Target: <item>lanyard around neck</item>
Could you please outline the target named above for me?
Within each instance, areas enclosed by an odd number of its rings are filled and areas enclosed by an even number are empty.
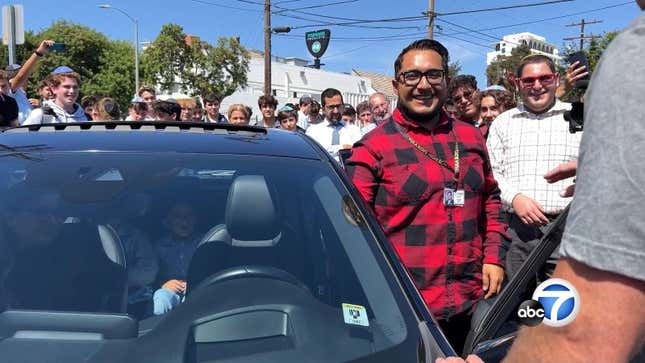
[[[426,149],[411,138],[408,134],[397,122],[393,121],[394,124],[398,132],[410,143],[418,150],[433,161],[439,165],[447,169],[453,173],[455,181],[458,181],[460,168],[459,163],[459,149],[456,134],[453,126],[451,130],[455,137],[455,147],[453,152],[454,162],[454,168],[445,161],[433,155]]]

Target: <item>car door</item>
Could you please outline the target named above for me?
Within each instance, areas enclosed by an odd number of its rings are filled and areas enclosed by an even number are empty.
[[[519,305],[525,300],[530,298],[536,286],[536,282],[549,257],[558,247],[563,234],[569,209],[568,206],[548,229],[538,245],[531,253],[525,262],[503,290],[490,304],[484,301],[475,314],[483,317],[474,320],[464,348],[464,352],[476,354],[488,363],[500,362],[506,355],[517,334],[519,327],[516,314]]]

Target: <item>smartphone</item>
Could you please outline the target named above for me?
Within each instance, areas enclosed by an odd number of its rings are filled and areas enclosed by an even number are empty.
[[[62,53],[66,51],[66,46],[64,43],[58,42],[56,42],[52,44],[52,45],[49,49],[51,52]]]
[[[586,72],[590,72],[589,62],[588,61],[584,52],[582,51],[577,51],[579,52],[572,53],[568,58],[568,63],[571,64],[575,63],[576,61],[579,62],[579,65],[584,65],[586,68]],[[589,78],[589,75],[588,75],[580,79],[586,80],[590,79]]]

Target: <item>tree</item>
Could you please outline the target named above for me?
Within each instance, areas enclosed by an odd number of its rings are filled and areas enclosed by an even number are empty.
[[[508,74],[514,74],[522,59],[531,53],[530,48],[526,45],[521,45],[513,49],[510,56],[497,56],[486,69],[487,82],[489,85],[494,83],[500,79],[506,78]]]
[[[152,85],[157,85],[164,91],[180,90],[193,95],[199,95],[207,93],[215,93],[223,97],[230,95],[238,88],[246,85],[249,60],[250,56],[236,38],[220,38],[216,47],[195,38],[188,44],[186,35],[180,25],[168,24],[163,26],[159,36],[144,53],[143,58],[146,82]]]
[[[214,47],[208,44],[199,43],[193,45],[193,52],[199,56],[195,57],[198,61],[187,76],[195,94],[201,94],[214,93],[220,95],[222,98],[232,94],[238,87],[247,85],[247,76],[249,60],[249,54],[247,50],[241,46],[238,40],[234,38],[220,38],[218,41],[218,46]]]
[[[611,32],[605,32],[599,39],[595,38],[590,42],[588,47],[583,50],[588,60],[591,72],[594,71],[604,51],[609,45],[611,42],[619,33],[618,31],[613,31]],[[579,51],[579,49],[575,44],[571,43],[564,48],[561,53],[562,53],[565,59],[567,59],[569,55],[575,52]],[[566,66],[563,70],[566,70]]]
[[[84,89],[87,94],[98,94],[110,96],[115,99],[121,108],[122,116],[125,112],[134,94],[135,84],[133,76],[135,71],[134,62],[134,48],[131,43],[122,41],[111,41],[101,54],[100,61],[100,65],[98,71],[87,84]]]
[[[174,24],[167,24],[162,26],[160,33],[154,41],[143,53],[142,59],[145,83],[151,86],[157,85],[163,91],[171,91],[175,84],[179,84],[182,90],[186,90],[187,87],[185,77],[186,69],[193,65],[194,56],[190,47],[186,42],[186,36],[181,26]]]
[[[454,79],[457,75],[459,75],[462,69],[462,66],[458,60],[457,61],[451,62],[449,64],[448,75],[450,79]]]
[[[31,96],[36,96],[36,90],[38,82],[50,74],[53,69],[61,65],[67,65],[81,76],[81,95],[99,94],[115,98],[124,111],[128,105],[134,89],[134,49],[132,45],[126,42],[112,41],[103,34],[84,26],[64,21],[58,21],[35,35],[33,32],[25,32],[25,44],[16,47],[16,62],[22,65],[44,39],[50,39],[66,44],[66,51],[59,53],[50,53],[41,59],[39,65],[32,75],[26,91]],[[0,56],[6,57],[6,51],[5,47],[0,47]]]

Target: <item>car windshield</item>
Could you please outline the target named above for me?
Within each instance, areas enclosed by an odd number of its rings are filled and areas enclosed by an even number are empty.
[[[4,159],[0,165],[2,221],[0,248],[0,299],[3,309],[27,309],[92,312],[127,312],[140,319],[169,314],[220,281],[244,274],[282,280],[298,286],[348,328],[370,327],[383,337],[384,347],[401,342],[406,336],[406,326],[399,302],[400,288],[383,271],[388,268],[374,238],[341,182],[326,164],[311,160],[255,156],[166,153],[106,153],[55,152],[38,156],[27,153]],[[236,303],[241,307],[255,303],[240,295]],[[252,278],[244,289],[253,289]]]

